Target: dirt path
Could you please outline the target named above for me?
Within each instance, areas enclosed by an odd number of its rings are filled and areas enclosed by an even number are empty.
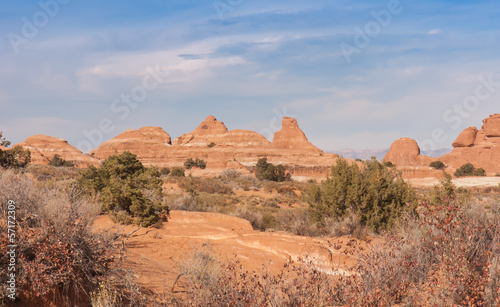
[[[331,271],[332,267],[346,273],[354,261],[351,255],[355,249],[366,249],[366,243],[343,237],[330,239],[314,238],[297,236],[281,232],[261,232],[253,230],[249,222],[240,218],[214,213],[207,213],[172,211],[170,220],[161,229],[151,228],[142,228],[128,238],[123,238],[123,245],[125,249],[120,257],[123,261],[120,266],[133,269],[141,285],[159,292],[163,292],[165,288],[170,288],[179,272],[178,266],[197,248],[209,244],[215,253],[222,257],[233,258],[236,254],[247,271],[259,271],[264,264],[271,270],[276,272],[280,270],[284,263],[291,260],[296,261],[301,257],[307,256],[312,257],[319,268]],[[129,233],[138,227],[131,225],[127,226],[114,224],[107,215],[98,217],[94,225],[95,231],[109,230],[115,233]]]

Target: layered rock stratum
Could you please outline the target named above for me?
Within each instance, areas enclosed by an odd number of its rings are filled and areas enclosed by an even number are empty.
[[[71,145],[64,139],[43,135],[35,135],[28,137],[25,141],[12,146],[21,146],[25,149],[29,150],[31,154],[31,164],[49,165],[49,161],[53,159],[54,155],[59,155],[62,159],[73,162],[76,167],[81,168],[85,168],[91,165],[98,165],[99,161],[92,157],[83,153],[79,150]]]
[[[289,117],[283,117],[281,130],[276,132],[272,142],[257,132],[240,129],[230,130],[213,116],[208,116],[197,128],[172,140],[169,134],[160,127],[144,127],[137,130],[130,129],[103,143],[88,155],[83,153],[62,139],[43,135],[35,135],[18,144],[31,151],[32,164],[48,164],[55,154],[66,160],[74,162],[77,167],[85,167],[97,164],[110,156],[129,151],[137,155],[138,159],[146,165],[155,165],[159,167],[169,167],[182,166],[187,159],[201,158],[207,162],[207,171],[193,170],[197,174],[218,175],[225,169],[237,169],[245,173],[252,169],[260,158],[267,157],[269,162],[283,164],[294,177],[325,177],[331,165],[334,165],[339,155],[324,152],[309,142],[305,134],[300,128],[296,119]],[[419,146],[415,140],[405,137],[395,141],[383,160],[391,162],[403,171],[403,175],[408,178],[431,177],[441,177],[443,172],[432,169],[429,165],[432,161],[440,160],[448,166],[448,171],[452,172],[465,163],[471,163],[477,168],[484,168],[489,176],[500,174],[500,114],[494,114],[484,120],[480,130],[474,127],[466,128],[453,143],[453,151],[441,157],[433,158],[421,154]]]
[[[207,168],[204,173],[212,175],[218,174],[225,169],[236,169],[244,173],[248,173],[260,158],[267,157],[269,162],[285,164],[291,175],[313,177],[324,176],[338,157],[336,154],[326,153],[311,144],[304,133],[299,127],[296,119],[284,116],[281,130],[276,132],[272,143],[257,132],[242,129],[228,130],[224,123],[218,120],[213,116],[208,116],[197,128],[172,140],[169,134],[160,127],[144,127],[137,130],[130,129],[103,143],[96,149],[91,151],[88,155],[82,153],[62,139],[45,136],[31,136],[25,142],[18,144],[30,150],[32,157],[32,164],[48,164],[50,159],[57,153],[66,160],[75,162],[79,167],[84,167],[97,164],[110,156],[128,151],[136,155],[141,162],[148,166],[169,167],[182,166],[185,161],[190,158],[198,158],[207,161]]]

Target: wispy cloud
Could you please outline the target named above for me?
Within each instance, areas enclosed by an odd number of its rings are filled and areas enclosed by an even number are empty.
[[[440,29],[433,29],[429,31],[428,34],[431,35],[436,35],[441,33],[443,31]]]
[[[72,2],[17,55],[13,54],[5,39],[0,41],[0,107],[0,130],[9,130],[8,138],[17,143],[30,134],[63,132],[72,144],[78,143],[81,129],[109,115],[111,101],[141,81],[148,66],[160,66],[168,76],[167,81],[138,108],[117,129],[159,124],[174,136],[192,130],[197,124],[196,120],[212,113],[235,128],[243,127],[259,131],[275,107],[287,106],[317,145],[324,148],[388,147],[393,137],[407,136],[424,139],[434,127],[443,126],[442,111],[461,101],[474,89],[478,77],[500,70],[498,52],[500,31],[496,25],[500,6],[491,1],[473,3],[424,0],[405,4],[404,11],[348,65],[338,47],[341,42],[354,39],[354,27],[362,26],[373,19],[371,12],[385,9],[388,2],[334,0],[245,1],[220,20],[211,2],[151,1],[144,3],[109,1],[105,3],[90,0],[86,2]],[[9,2],[0,8],[0,36],[19,28],[21,17],[32,15],[38,8],[36,3]],[[480,125],[480,119],[499,110],[492,99],[464,121],[464,125]],[[446,130],[451,139],[454,131]]]

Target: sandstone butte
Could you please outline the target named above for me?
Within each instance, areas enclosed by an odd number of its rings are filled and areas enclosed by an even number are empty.
[[[273,142],[268,141],[265,137],[254,131],[238,129],[230,130],[213,116],[208,116],[196,129],[173,140],[168,133],[160,127],[144,127],[137,130],[133,129],[127,130],[110,140],[103,143],[96,149],[86,155],[62,139],[41,135],[29,137],[26,141],[18,144],[30,150],[32,155],[32,164],[39,164],[46,165],[51,158],[56,154],[68,161],[75,161],[78,167],[86,167],[90,165],[95,165],[112,155],[120,154],[126,150],[137,155],[138,159],[146,165],[155,165],[159,167],[169,167],[182,166],[185,161],[190,158],[200,158],[207,162],[207,170],[194,170],[195,175],[218,175],[225,169],[239,169],[244,173],[249,173],[248,169],[255,165],[259,158],[267,157],[269,162],[286,165],[292,176],[323,177],[338,158],[337,154],[325,153],[309,142],[305,134],[299,127],[296,119],[288,117],[283,117],[281,130],[275,133]]]
[[[48,165],[50,160],[57,154],[62,158],[68,161],[72,161],[77,168],[85,168],[91,165],[98,165],[98,161],[88,155],[84,154],[79,150],[69,144],[66,140],[59,138],[43,135],[34,135],[29,137],[23,142],[17,144],[11,147],[20,146],[29,150],[31,154],[31,164]]]
[[[451,145],[455,148],[450,153],[438,158],[433,158],[421,155],[420,150],[415,140],[408,138],[402,138],[395,141],[391,146],[390,150],[384,158],[385,161],[390,161],[403,171],[404,177],[439,177],[442,172],[434,170],[429,167],[430,162],[439,160],[443,162],[448,166],[447,171],[452,173],[462,165],[467,163],[471,163],[477,168],[484,168],[489,176],[494,176],[500,173],[500,114],[494,114],[483,120],[483,125],[480,131],[475,127],[466,128]]]

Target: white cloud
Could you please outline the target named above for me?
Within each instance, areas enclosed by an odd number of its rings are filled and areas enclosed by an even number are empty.
[[[209,50],[196,48],[190,49],[182,48],[182,49],[148,52],[133,54],[134,53],[115,55],[99,61],[92,66],[78,71],[79,85],[80,89],[98,93],[102,91],[99,80],[108,79],[138,79],[147,73],[147,67],[156,67],[158,64],[167,77],[164,83],[194,82],[200,79],[205,79],[211,76],[214,69],[229,66],[239,65],[247,63],[244,59],[238,56],[231,56],[223,58],[212,58],[186,59],[178,56],[181,54],[192,53],[206,53],[214,50]]]
[[[429,35],[436,35],[441,33],[442,31],[441,29],[437,28],[435,29],[433,29],[428,32]]]

